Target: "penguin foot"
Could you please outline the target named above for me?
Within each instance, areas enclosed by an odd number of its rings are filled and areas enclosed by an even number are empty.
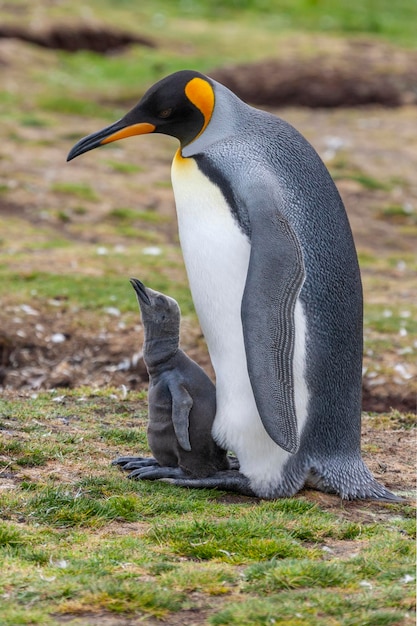
[[[217,489],[232,492],[251,497],[257,497],[250,485],[249,479],[241,473],[235,469],[216,472],[213,476],[202,478],[167,478],[162,481],[179,486],[188,488],[205,489]]]
[[[155,465],[154,467],[144,466],[133,470],[128,476],[129,479],[144,480],[177,479],[182,478],[186,478],[187,474],[179,467],[174,467],[164,466]]]
[[[151,457],[133,457],[123,456],[117,458],[113,460],[111,464],[119,466],[122,469],[126,471],[133,469],[146,468],[157,466],[159,467],[159,465],[155,458]]]
[[[239,471],[240,469],[240,465],[239,461],[237,457],[231,455],[227,455],[227,457],[229,464],[229,469],[231,470],[235,470]]]
[[[329,493],[335,493],[347,500],[373,500],[387,502],[403,502],[404,499],[396,495],[388,490],[374,478],[361,459],[358,461],[352,461],[349,467],[344,466],[342,472],[340,467],[334,468],[322,468],[319,472],[316,468],[310,471],[305,484],[308,487]]]

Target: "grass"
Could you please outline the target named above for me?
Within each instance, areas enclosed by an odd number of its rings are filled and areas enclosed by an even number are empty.
[[[129,174],[133,174],[141,171],[141,167],[137,165],[132,163],[128,163],[114,160],[107,160],[106,162],[115,172]]]
[[[368,327],[382,334],[399,334],[402,328],[407,335],[417,333],[417,321],[415,316],[416,312],[414,307],[395,306],[388,308],[384,305],[377,305],[367,306],[365,322]]]
[[[412,47],[416,46],[413,25],[417,20],[417,9],[413,0],[400,0],[394,5],[386,0],[370,0],[365,3],[355,0],[347,5],[340,0],[312,0],[236,1],[210,3],[208,0],[173,4],[165,0],[141,2],[139,6],[134,0],[125,0],[119,3],[92,0],[89,4],[90,18],[98,22],[133,31],[139,30],[156,41],[157,47],[153,49],[134,46],[123,54],[103,56],[90,51],[81,51],[76,54],[56,52],[52,63],[48,56],[48,71],[45,71],[44,52],[40,51],[37,66],[29,73],[35,87],[29,95],[27,89],[21,103],[33,120],[33,110],[64,115],[116,119],[125,111],[126,102],[134,103],[148,86],[166,74],[187,67],[206,72],[215,67],[233,62],[251,61],[270,56],[272,51],[283,49],[301,32],[343,36],[369,36]],[[47,12],[50,21],[75,21],[82,12],[82,3],[78,0],[70,5],[58,5]],[[7,106],[13,96],[5,92],[3,98],[8,115],[11,109]],[[27,0],[16,0],[15,5],[22,5],[30,15]],[[311,55],[317,52],[316,45],[310,43]],[[11,22],[14,16],[12,12],[7,18]]]
[[[183,9],[184,16],[223,19],[231,18],[238,12],[242,12],[253,19],[255,13],[257,20],[268,19],[272,22],[270,27],[288,29],[320,31],[335,31],[341,33],[354,33],[367,32],[412,42],[410,27],[405,24],[405,20],[416,18],[416,6],[409,0],[400,0],[395,10],[387,0],[375,2],[361,3],[355,0],[348,6],[339,0],[323,0],[319,2],[312,0],[272,0],[230,0],[226,2],[205,0],[197,3],[184,4]]]
[[[160,237],[155,233],[153,229],[171,221],[169,217],[160,215],[160,213],[154,210],[146,210],[140,211],[133,209],[120,207],[113,209],[106,215],[106,222],[110,223],[115,232],[122,237],[137,241],[139,236],[150,243],[159,243]]]
[[[348,6],[340,0],[323,0],[319,2],[311,0],[229,0],[225,3],[221,0],[200,0],[196,2],[185,2],[173,5],[169,0],[144,1],[139,5],[133,0],[126,0],[116,3],[112,0],[90,0],[89,5],[90,17],[102,20],[111,24],[117,22],[124,28],[132,30],[132,25],[140,24],[149,36],[171,31],[173,24],[180,30],[185,30],[188,22],[194,25],[206,21],[212,28],[238,19],[244,23],[250,21],[255,28],[260,25],[275,32],[293,30],[334,32],[339,34],[370,33],[410,45],[415,45],[413,24],[416,20],[417,9],[413,0],[400,0],[394,5],[387,0],[370,0],[364,3],[359,0],[353,0]],[[80,14],[80,1],[67,5],[50,7],[49,15],[51,19],[73,19]],[[15,4],[26,6],[28,0],[15,0]],[[10,22],[12,17],[7,16]]]
[[[350,180],[357,182],[365,189],[370,190],[381,190],[388,191],[394,186],[394,182],[388,182],[379,180],[374,177],[369,175],[356,166],[352,166],[350,159],[342,156],[338,156],[330,163],[330,169],[332,176],[335,181]]]
[[[83,200],[94,201],[99,199],[96,194],[90,186],[84,183],[55,183],[51,186],[51,190],[62,194],[67,194]]]
[[[5,252],[2,257],[0,250],[0,275],[2,282],[1,292],[5,302],[12,302],[16,305],[30,302],[32,307],[39,310],[51,309],[51,302],[57,301],[68,302],[73,310],[99,310],[116,305],[121,312],[137,312],[137,304],[128,282],[129,276],[136,275],[157,290],[168,293],[180,302],[183,315],[193,314],[194,309],[178,251],[163,247],[159,256],[146,255],[147,241],[140,247],[125,247],[119,254],[110,248],[86,245],[80,248],[69,246],[67,241],[61,249],[60,242],[54,240],[55,255],[60,257],[58,266],[53,265],[47,272],[29,268],[25,265],[21,271],[13,271],[19,264],[19,259]],[[83,268],[87,268],[89,273],[94,270],[95,276],[83,275]]]
[[[320,626],[325,623],[332,624],[342,624],[346,626],[393,626],[404,622],[402,612],[393,610],[383,611],[378,610],[378,599],[370,605],[368,593],[357,594],[353,597],[349,594],[343,596],[322,591],[309,590],[307,598],[304,590],[297,594],[284,592],[265,600],[245,601],[231,605],[214,617],[212,622],[213,626],[234,625],[245,626],[277,624],[292,626],[303,626],[307,624],[314,626]],[[291,610],[291,600],[295,600],[294,605],[295,611]],[[281,608],[277,616],[277,607],[278,603]]]
[[[342,503],[336,498],[304,492],[291,499],[265,502],[209,491],[183,491],[167,484],[129,481],[110,461],[120,454],[147,454],[145,393],[87,386],[73,390],[4,392],[0,398],[0,606],[1,626],[48,626],[111,623],[191,623],[200,625],[377,626],[414,623],[414,566],[415,512],[410,504]],[[416,3],[412,0],[389,1],[289,0],[201,0],[197,2],[89,0],[89,20],[150,35],[158,45],[152,50],[133,47],[120,54],[104,56],[85,51],[74,54],[37,49],[25,45],[4,64],[6,90],[0,91],[0,109],[3,119],[0,190],[1,195],[0,284],[2,330],[15,339],[27,320],[24,305],[31,305],[38,326],[65,323],[71,334],[107,332],[114,308],[119,312],[115,324],[131,328],[139,323],[138,305],[127,279],[132,275],[179,300],[186,325],[198,330],[175,230],[173,206],[166,199],[173,144],[163,138],[141,138],[141,148],[130,139],[67,166],[64,159],[73,142],[123,115],[151,83],[169,72],[189,66],[207,72],[219,66],[286,54],[286,47],[298,46],[303,57],[317,53],[316,35],[368,37],[415,48]],[[365,312],[365,347],[367,372],[387,379],[400,375],[394,368],[399,359],[406,372],[415,364],[416,307],[402,302],[402,292],[415,290],[415,256],[404,248],[400,229],[415,228],[413,211],[396,196],[396,188],[412,187],[412,178],[379,177],[347,151],[330,163],[335,179],[352,181],[376,203],[372,211],[391,225],[397,248],[359,252],[367,298]],[[363,449],[368,458],[382,453],[378,433],[388,431],[393,439],[413,437],[414,415],[394,413],[366,416],[366,426],[373,430]],[[51,3],[42,23],[78,21],[85,13],[85,2]],[[16,0],[4,9],[4,22],[30,23],[39,18],[26,0]],[[152,245],[160,254],[146,254]]]
[[[146,406],[143,394],[130,392],[123,399],[115,389],[97,391],[87,388],[66,392],[64,401],[54,402],[54,393],[41,393],[34,397],[21,397],[19,401],[0,399],[0,422],[2,437],[0,480],[10,488],[2,490],[0,532],[0,584],[8,591],[1,596],[2,625],[28,624],[57,625],[64,614],[70,624],[88,613],[141,618],[147,623],[147,616],[170,622],[170,616],[182,616],[193,610],[197,623],[212,624],[284,624],[412,624],[415,521],[410,505],[372,505],[377,522],[370,519],[362,505],[346,507],[337,504],[327,511],[309,499],[308,494],[272,502],[223,496],[215,491],[182,490],[166,484],[129,481],[110,461],[119,454],[149,454],[145,438]],[[39,449],[47,456],[45,465],[20,463]],[[398,427],[398,415],[386,416],[394,429]],[[203,608],[206,619],[197,617]]]
[[[381,218],[389,221],[395,223],[407,223],[415,225],[417,224],[417,214],[412,206],[394,204],[386,206],[381,209]]]
[[[92,278],[76,275],[54,274],[35,272],[25,276],[19,275],[14,277],[9,274],[10,281],[17,280],[19,284],[18,301],[31,302],[33,307],[39,306],[40,311],[45,311],[45,301],[69,301],[73,311],[77,311],[77,306],[81,306],[84,311],[102,311],[115,306],[122,312],[137,312],[137,304],[129,286],[128,279],[130,275],[136,272],[126,270],[123,276],[111,276],[111,274],[97,278]],[[157,265],[154,270],[148,268],[141,272],[141,278],[155,289],[164,292],[169,291],[171,296],[178,298],[181,302],[181,308],[184,316],[189,315],[194,311],[188,288],[182,284],[176,285],[171,283],[168,277],[159,273]]]

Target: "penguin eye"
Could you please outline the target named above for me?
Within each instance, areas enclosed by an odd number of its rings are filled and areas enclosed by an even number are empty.
[[[158,113],[158,117],[162,119],[164,119],[169,118],[172,113],[172,108],[168,108],[163,110],[162,110]]]

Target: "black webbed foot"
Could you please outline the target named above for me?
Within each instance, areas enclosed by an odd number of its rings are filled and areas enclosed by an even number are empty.
[[[113,460],[111,464],[119,466],[123,470],[127,471],[132,469],[147,468],[156,466],[159,467],[159,465],[154,457],[133,457],[123,456],[117,458]]]
[[[179,467],[162,466],[157,465],[153,467],[144,467],[138,468],[131,472],[128,476],[129,479],[147,480],[170,479],[170,480],[174,479],[187,478],[187,474]]]
[[[182,487],[202,489],[203,488],[211,489],[215,488],[221,490],[233,492],[252,497],[256,497],[256,495],[250,487],[250,483],[248,478],[235,469],[216,472],[214,475],[204,478],[175,478],[175,477],[164,479],[164,481]]]

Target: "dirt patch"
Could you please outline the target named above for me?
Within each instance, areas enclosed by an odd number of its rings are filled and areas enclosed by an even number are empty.
[[[58,388],[73,388],[87,384],[97,387],[125,385],[128,389],[139,390],[147,387],[148,377],[142,354],[143,330],[141,325],[119,329],[119,319],[108,319],[105,329],[93,331],[96,313],[92,312],[83,314],[83,319],[78,321],[84,332],[73,322],[71,312],[43,313],[39,316],[33,315],[24,307],[15,309],[15,316],[7,320],[0,316],[0,320],[7,329],[0,332],[0,386],[10,389],[31,390]],[[389,380],[381,387],[374,389],[369,386],[369,381],[363,380],[363,410],[367,412],[388,412],[395,410],[406,413],[416,413],[416,399],[414,391],[406,387],[400,387]],[[189,355],[208,371],[213,373],[207,352],[201,345],[202,337],[199,330],[186,327],[183,345]]]
[[[71,388],[86,384],[98,386],[127,384],[132,389],[138,388],[147,381],[147,375],[139,349],[142,344],[143,337],[131,327],[126,333],[118,328],[118,319],[109,319],[106,329],[92,330],[96,314],[83,316],[83,320],[87,327],[83,333],[71,319],[71,313],[33,313],[23,305],[23,309],[19,308],[15,309],[15,316],[9,321],[8,328],[9,332],[15,330],[14,335],[9,335],[2,331],[0,338],[0,360],[3,364],[0,369],[0,377],[8,388],[28,389],[53,388]]]
[[[184,609],[177,613],[170,613],[168,617],[169,623],[164,619],[161,620],[150,616],[130,617],[115,616],[108,612],[100,611],[96,613],[90,612],[79,612],[75,618],[73,614],[53,615],[54,619],[63,624],[78,626],[82,623],[85,626],[139,626],[142,624],[149,626],[161,626],[161,624],[169,624],[169,626],[195,626],[207,624],[207,620],[214,612],[218,612],[225,600],[218,596],[210,603],[214,606],[208,607],[207,597],[204,594],[196,592],[192,592],[187,594],[194,605],[192,609]],[[228,599],[230,602],[230,595]]]
[[[408,413],[417,413],[417,401],[415,393],[405,391],[403,395],[394,393],[388,389],[375,394],[369,386],[369,382],[365,380],[362,387],[362,407],[365,412],[386,412],[393,409]]]
[[[70,52],[76,52],[82,50],[88,50],[102,54],[120,52],[133,44],[153,48],[157,46],[151,39],[131,33],[119,31],[105,26],[79,24],[81,25],[68,26],[62,25],[53,25],[42,31],[36,31],[16,25],[6,25],[0,26],[0,39],[16,39],[45,48],[64,50]]]
[[[88,612],[80,612],[68,614],[53,614],[53,618],[57,622],[71,626],[78,626],[81,624],[84,626],[139,626],[144,623],[149,626],[160,625],[162,621],[146,617],[146,622],[143,616],[139,617],[127,617],[99,611],[96,613],[90,611]]]
[[[217,69],[209,73],[212,77],[227,86],[245,101],[261,106],[299,106],[315,108],[351,107],[378,104],[391,107],[417,103],[417,56],[415,52],[398,50],[386,44],[362,40],[348,40],[341,46],[336,46],[331,54],[321,53],[302,59],[298,52],[297,57],[284,60],[270,60],[248,65],[236,65]]]

